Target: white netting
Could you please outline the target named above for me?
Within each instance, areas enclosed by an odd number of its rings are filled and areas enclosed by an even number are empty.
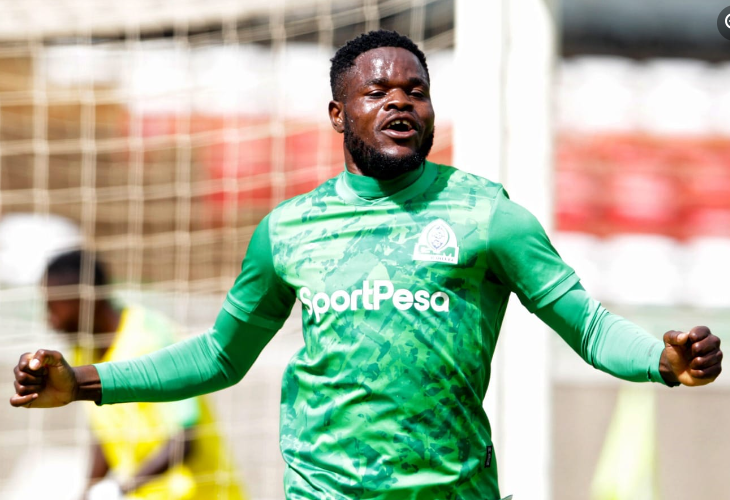
[[[0,340],[0,386],[11,389],[11,369],[20,353],[42,346],[69,350],[60,337],[48,330],[37,285],[49,253],[80,242],[96,250],[112,271],[116,296],[164,311],[182,324],[189,335],[210,326],[235,275],[256,222],[279,201],[312,188],[342,169],[341,138],[332,131],[327,118],[329,59],[338,45],[366,29],[383,27],[409,34],[427,51],[439,113],[433,159],[449,163],[451,155],[450,88],[452,80],[453,0],[251,1],[68,1],[0,2]],[[282,462],[278,449],[278,405],[282,368],[301,343],[297,313],[264,352],[242,384],[215,396],[219,420],[252,499],[282,499]],[[40,483],[56,482],[55,498],[77,498],[86,470],[89,437],[80,404],[53,411],[23,411],[0,405],[0,499],[18,499]],[[82,285],[81,296],[92,296],[94,288]],[[84,311],[81,328],[88,329],[90,314]],[[81,335],[82,345],[93,345],[90,335]]]

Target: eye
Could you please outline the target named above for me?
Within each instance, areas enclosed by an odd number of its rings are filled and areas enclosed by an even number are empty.
[[[379,98],[384,96],[386,95],[385,92],[384,92],[380,90],[375,90],[370,92],[366,95],[369,97],[375,98]]]
[[[425,98],[427,97],[426,93],[423,90],[419,89],[415,89],[410,92],[410,94],[413,96],[417,98]]]

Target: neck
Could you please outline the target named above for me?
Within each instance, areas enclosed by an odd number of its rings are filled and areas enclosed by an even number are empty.
[[[345,165],[346,171],[354,175],[359,175],[363,176],[365,175],[356,164],[354,159],[351,153],[345,146],[344,151],[345,161]]]
[[[424,170],[424,163],[418,168],[400,175],[392,179],[382,180],[360,174],[353,173],[348,168],[345,173],[344,181],[357,196],[363,199],[376,199],[391,196],[413,184],[416,180],[420,178]]]
[[[382,181],[387,182],[401,177],[418,168],[413,166],[411,170],[403,171],[404,165],[397,161],[386,156],[380,157],[372,153],[369,160],[374,164],[369,168],[362,169],[355,160],[354,156],[346,146],[344,149],[345,157],[345,165],[346,171],[350,174],[373,179],[380,182]],[[392,167],[383,169],[385,165],[389,165]]]

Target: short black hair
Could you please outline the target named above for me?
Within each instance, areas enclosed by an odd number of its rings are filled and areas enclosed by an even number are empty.
[[[93,286],[104,286],[108,284],[108,276],[104,265],[94,253],[78,249],[59,254],[52,258],[48,263],[46,267],[46,278],[54,277],[62,279],[69,285],[81,284],[82,271],[84,263],[89,259],[93,259]]]
[[[343,96],[343,76],[354,64],[355,59],[360,55],[370,50],[382,47],[390,47],[403,48],[414,54],[418,59],[424,70],[429,81],[430,79],[425,55],[411,39],[394,31],[382,30],[376,30],[361,35],[349,41],[339,49],[331,60],[330,77],[330,82],[333,99],[340,100]]]

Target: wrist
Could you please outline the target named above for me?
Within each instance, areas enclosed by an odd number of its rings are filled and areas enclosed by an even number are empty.
[[[93,401],[98,404],[101,402],[101,381],[97,369],[92,365],[85,365],[72,368],[76,380],[76,384],[73,399],[76,401]]]
[[[671,387],[675,387],[681,385],[676,375],[672,369],[667,358],[666,349],[662,353],[660,360],[659,367],[659,371],[662,378],[667,386]]]

